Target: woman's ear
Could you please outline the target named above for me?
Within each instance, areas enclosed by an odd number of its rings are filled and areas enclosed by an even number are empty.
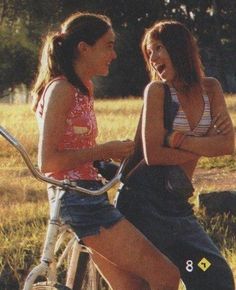
[[[77,49],[80,54],[83,54],[87,52],[89,48],[89,46],[86,42],[82,41],[77,44]]]

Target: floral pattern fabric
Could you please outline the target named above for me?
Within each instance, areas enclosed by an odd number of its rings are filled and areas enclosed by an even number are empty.
[[[94,100],[92,96],[88,96],[83,94],[75,87],[74,102],[68,114],[66,121],[66,127],[61,140],[58,145],[58,151],[71,150],[79,150],[85,148],[90,148],[96,146],[96,138],[98,134],[97,123],[95,114],[94,109]],[[69,170],[65,170],[54,172],[47,173],[47,175],[56,179],[63,180],[61,179],[78,180],[93,180],[98,179],[98,175],[97,171],[93,166],[93,161],[81,164]],[[45,89],[38,106],[38,109],[36,113],[43,123],[43,112],[45,95],[46,91],[51,84],[56,81],[65,77],[59,77],[54,79],[49,83]]]

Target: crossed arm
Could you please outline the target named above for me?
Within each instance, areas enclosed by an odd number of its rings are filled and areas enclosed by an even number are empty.
[[[203,137],[199,137],[187,136],[184,140],[180,147],[180,149],[186,150],[203,156],[211,157],[224,155],[233,153],[235,148],[234,139],[234,132],[232,122],[228,112],[226,106],[221,86],[218,81],[213,78],[211,86],[211,111],[213,119],[211,126],[207,134]]]
[[[189,136],[185,138],[181,145],[178,149],[163,147],[164,137],[167,133],[164,127],[163,118],[164,90],[162,84],[155,82],[149,84],[146,89],[144,95],[144,106],[142,132],[144,155],[147,164],[151,165],[160,164],[164,165],[171,164],[182,164],[192,160],[196,160],[201,156],[216,156],[228,154],[232,154],[234,150],[234,135],[232,123],[227,110],[220,84],[214,79],[208,79],[207,88],[211,93],[211,110],[213,118],[212,124],[206,136],[198,137]],[[218,135],[217,133],[215,127],[222,131]]]

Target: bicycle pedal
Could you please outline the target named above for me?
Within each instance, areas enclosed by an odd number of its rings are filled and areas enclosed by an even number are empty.
[[[32,290],[70,290],[72,289],[68,287],[58,283],[52,282],[48,282],[44,281],[46,282],[39,282],[33,285]]]

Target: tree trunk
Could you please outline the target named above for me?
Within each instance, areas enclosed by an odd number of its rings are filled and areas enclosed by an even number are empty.
[[[6,5],[6,1],[8,0],[2,0],[2,3],[0,9],[0,25],[2,25],[4,17],[5,17]]]

